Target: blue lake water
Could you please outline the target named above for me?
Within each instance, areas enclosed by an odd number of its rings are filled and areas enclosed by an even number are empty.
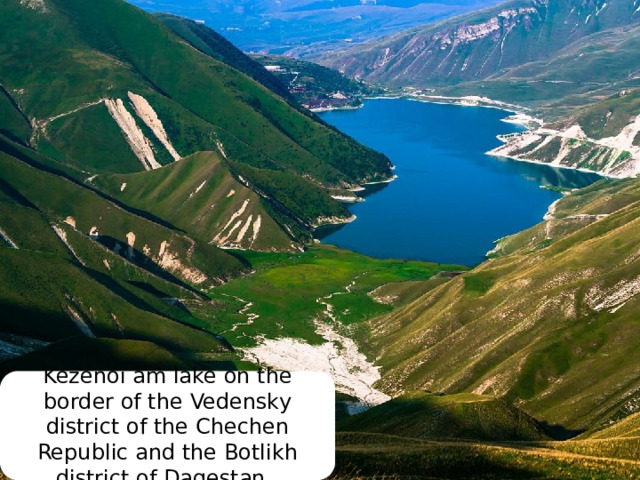
[[[318,232],[323,243],[329,243],[379,258],[404,258],[471,265],[481,262],[495,240],[530,227],[541,221],[550,204],[562,195],[541,186],[576,188],[588,185],[601,178],[594,174],[486,156],[485,152],[499,145],[496,135],[522,130],[521,127],[500,121],[509,114],[495,109],[433,104],[400,99],[368,100],[360,110],[326,112],[320,115],[323,119],[364,144],[386,154],[396,166],[397,179],[390,184],[373,186],[366,194],[366,201],[349,207],[358,220],[337,229],[330,229]]]

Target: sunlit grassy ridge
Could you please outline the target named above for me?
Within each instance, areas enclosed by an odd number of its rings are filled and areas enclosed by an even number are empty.
[[[592,435],[586,434],[571,441],[546,441],[541,425],[518,409],[490,397],[466,394],[454,395],[429,394],[424,392],[412,392],[370,410],[339,422],[337,438],[337,468],[332,478],[353,480],[376,479],[443,479],[458,478],[467,480],[484,479],[627,479],[640,478],[639,441],[637,434],[637,415],[621,421]]]
[[[519,440],[543,440],[548,439],[541,426],[534,419],[503,401],[491,397],[471,394],[444,395],[422,392],[409,392],[363,413],[347,418],[338,423],[338,429],[345,432],[354,431],[395,435],[414,438],[435,439],[450,438],[492,441]]]
[[[273,219],[273,205],[236,179],[223,159],[214,152],[201,152],[155,171],[125,175],[100,176],[94,181],[104,191],[127,204],[154,214],[169,221],[179,227],[212,243],[229,244],[256,250],[288,250],[297,249],[296,242],[284,228]],[[303,239],[309,239],[295,219],[282,214],[282,220]],[[242,227],[229,234],[237,220],[248,225],[246,232],[239,237]],[[234,216],[238,211],[242,214]],[[260,222],[253,228],[256,221]]]
[[[508,480],[532,479],[559,480],[611,480],[640,478],[640,462],[614,458],[600,458],[587,454],[579,454],[561,451],[562,445],[558,443],[542,445],[522,443],[487,444],[455,441],[431,441],[387,435],[356,433],[339,433],[337,437],[337,468],[332,478],[353,480],[394,479],[423,479]]]
[[[496,395],[520,406],[540,420],[570,429],[585,430],[602,421],[619,418],[633,411],[640,379],[633,359],[638,354],[636,281],[640,273],[637,251],[640,211],[637,180],[602,182],[565,198],[557,205],[555,218],[502,242],[504,255],[486,262],[470,272],[433,289],[409,305],[371,321],[373,346],[384,369],[380,387],[394,393],[420,388],[451,393],[464,391]]]

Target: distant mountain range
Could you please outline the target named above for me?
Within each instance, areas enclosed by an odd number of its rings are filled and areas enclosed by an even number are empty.
[[[404,29],[449,16],[463,13],[496,3],[500,0],[456,0],[436,1],[414,0],[285,0],[281,1],[237,0],[130,0],[134,4],[149,11],[162,11],[205,22],[210,27],[220,32],[244,51],[304,56],[336,48],[345,48],[349,45],[395,33]]]
[[[612,30],[609,35],[640,25],[640,5],[637,0],[630,0],[607,2],[603,0],[568,0],[516,0],[477,12],[406,31],[379,42],[369,42],[327,58],[326,62],[351,76],[361,77],[391,85],[429,86],[517,76],[525,71],[515,69],[531,62],[543,62],[569,52],[575,52],[574,57],[566,58],[564,64],[545,68],[544,62],[522,76],[526,78],[552,76],[557,80],[582,80],[595,82],[613,78],[622,79],[633,75],[640,67],[640,60],[636,58],[634,63],[614,63],[616,70],[594,69],[595,78],[584,75],[579,79],[574,78],[580,66],[601,55],[601,48],[615,46],[611,38],[602,36],[602,32]],[[626,32],[621,40],[630,41],[635,36]],[[587,44],[593,47],[587,51]],[[602,44],[608,40],[610,45]]]
[[[516,0],[480,11],[409,30],[381,41],[369,42],[346,50],[324,55],[319,61],[352,77],[398,89],[410,87],[413,92],[422,91],[425,97],[480,97],[481,103],[488,98],[530,108],[546,124],[531,133],[506,139],[507,144],[492,153],[519,159],[593,170],[615,176],[634,176],[640,172],[640,125],[636,121],[640,111],[636,90],[640,85],[640,0],[607,1]]]

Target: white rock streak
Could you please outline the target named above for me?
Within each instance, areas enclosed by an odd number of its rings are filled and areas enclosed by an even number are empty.
[[[83,319],[78,312],[75,311],[72,307],[68,306],[67,310],[71,319],[76,325],[81,332],[87,337],[91,338],[95,338],[95,334],[91,330],[87,324]]]
[[[200,192],[205,185],[206,185],[207,181],[205,180],[197,187],[195,191],[190,194],[188,198],[189,199],[193,198],[196,194]]]
[[[70,252],[71,252],[74,257],[81,265],[86,266],[85,262],[79,257],[67,239],[67,232],[60,227],[56,225],[52,225],[53,230],[60,239],[65,245]]]
[[[176,162],[182,159],[171,143],[162,123],[157,114],[145,98],[132,92],[128,92],[128,96],[131,101],[135,111],[139,118],[152,130],[154,134],[171,155]]]
[[[166,241],[162,241],[157,259],[158,265],[162,268],[177,274],[187,281],[197,285],[206,281],[208,277],[201,271],[196,268],[187,266],[182,263],[178,255],[170,250],[170,243]]]
[[[603,149],[603,153],[596,159],[599,164],[601,157],[607,160],[606,164],[600,169],[600,173],[613,177],[624,178],[634,177],[640,173],[640,147],[634,145],[634,140],[640,132],[640,115],[629,124],[623,128],[617,136],[598,139],[589,138],[579,124],[574,124],[564,130],[557,130],[541,127],[534,130],[516,134],[511,134],[497,137],[505,143],[487,153],[491,155],[538,163],[544,163],[573,168],[575,165],[565,165],[564,161],[575,147],[579,146],[581,141],[594,147]],[[545,161],[537,160],[530,155],[542,149],[555,139],[561,139],[561,145],[560,150],[556,156]],[[518,153],[523,149],[536,142],[540,142],[535,148],[523,153]],[[619,161],[624,152],[628,152],[628,157],[621,162]]]
[[[330,323],[316,319],[315,324],[317,333],[325,339],[326,343],[319,345],[311,345],[301,340],[289,338],[273,339],[262,339],[258,346],[245,350],[245,359],[256,360],[277,369],[301,371],[319,371],[329,374],[336,384],[337,390],[356,397],[363,403],[370,406],[381,404],[389,400],[389,396],[377,390],[372,386],[381,378],[379,367],[375,367],[359,350],[357,345],[353,340],[338,333]],[[333,296],[348,293],[354,285],[354,281],[342,291],[320,298],[316,301],[325,306],[324,316],[332,322],[336,321],[332,305],[328,302]]]
[[[242,227],[237,236],[235,242],[236,244],[240,244],[244,238],[247,232],[251,226],[253,218],[253,215],[249,215],[249,216],[243,227]]]
[[[640,276],[632,280],[623,280],[619,282],[612,288],[604,292],[594,287],[590,293],[586,296],[589,304],[594,310],[599,311],[609,309],[612,314],[621,308],[630,300],[635,296],[640,293]]]
[[[0,230],[0,238],[2,238],[11,248],[18,249],[18,247],[16,243],[1,229]]]
[[[214,238],[212,242],[220,245],[224,243],[231,235],[234,231],[242,225],[242,221],[237,222],[231,230],[223,237],[224,233],[234,221],[236,221],[245,211],[248,205],[250,200],[246,199],[243,203],[239,210],[232,214],[232,215],[228,221],[220,231]]]
[[[20,0],[20,5],[24,6],[30,9],[38,11],[43,12],[43,13],[48,11],[48,9],[44,1],[45,0]]]
[[[253,234],[251,240],[251,245],[253,245],[257,239],[261,228],[262,222],[262,216],[258,215],[257,219],[254,221],[253,226]]]
[[[106,99],[105,104],[109,112],[120,128],[127,142],[135,155],[140,161],[146,171],[162,167],[156,160],[151,144],[137,125],[134,118],[125,107],[121,99]]]

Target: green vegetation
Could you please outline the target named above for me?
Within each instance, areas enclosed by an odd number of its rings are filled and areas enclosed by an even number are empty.
[[[214,331],[223,332],[233,345],[250,346],[255,344],[255,338],[262,336],[268,338],[290,337],[303,339],[311,343],[318,343],[323,339],[317,334],[313,319],[324,319],[325,307],[317,301],[325,300],[331,303],[336,320],[348,329],[350,336],[362,336],[361,325],[363,321],[393,310],[392,306],[375,302],[368,294],[379,286],[400,281],[412,281],[429,279],[441,271],[458,270],[464,267],[452,265],[441,265],[415,261],[379,260],[329,246],[316,246],[304,253],[284,254],[249,252],[236,252],[250,262],[256,273],[249,276],[236,279],[210,291],[212,298],[223,305],[223,310],[211,313],[208,327]],[[247,326],[247,313],[260,315]],[[251,308],[243,314],[237,313],[251,302]],[[234,325],[244,324],[234,330]]]
[[[357,480],[389,478],[442,479],[458,478],[471,479],[600,479],[639,478],[640,464],[637,453],[640,448],[637,415],[630,417],[594,434],[586,434],[574,440],[562,442],[548,440],[540,424],[520,410],[492,397],[469,394],[448,395],[413,392],[400,396],[384,404],[338,422],[337,447],[337,467],[331,479]]]
[[[229,41],[207,26],[173,15],[160,13],[156,16],[175,32],[197,48],[213,58],[233,67],[284,98],[293,101],[286,86],[263,68],[261,64],[244,54]]]
[[[264,66],[278,66],[280,70],[273,72],[274,76],[279,79],[282,85],[301,103],[313,108],[355,107],[361,105],[361,98],[364,96],[384,93],[382,89],[369,86],[364,82],[351,79],[336,70],[307,61],[291,57],[272,55],[252,55],[251,57]]]
[[[18,0],[7,0],[0,7],[0,304],[3,314],[2,334],[18,335],[44,348],[2,363],[1,373],[17,368],[195,368],[255,368],[242,360],[242,349],[270,339],[291,338],[315,345],[328,341],[317,332],[323,323],[358,342],[359,350],[382,367],[382,378],[374,387],[398,398],[353,417],[344,418],[347,398],[341,395],[336,478],[373,478],[584,479],[640,478],[638,396],[640,237],[640,181],[603,181],[562,198],[547,221],[499,242],[490,260],[467,272],[463,266],[396,260],[379,260],[324,245],[310,245],[313,227],[346,219],[350,212],[330,195],[391,174],[389,160],[316,120],[263,68],[206,27],[169,16],[152,17],[122,1],[46,0],[46,9],[29,9]],[[598,34],[592,53],[582,44],[559,50],[572,26],[563,22],[550,25],[535,16],[514,26],[502,49],[495,48],[496,37],[487,35],[458,55],[437,49],[441,69],[419,66],[434,75],[447,70],[462,77],[438,81],[444,92],[477,87],[530,102],[565,102],[558,112],[572,111],[571,122],[555,124],[559,130],[577,121],[594,139],[617,135],[639,112],[638,89],[616,92],[623,82],[613,62],[628,59],[626,43],[608,57],[603,53],[617,44],[624,18],[617,5],[601,12],[601,33],[587,25],[571,33],[576,42]],[[336,91],[365,92],[363,85],[311,64],[271,57],[258,59],[300,71],[301,80],[320,96]],[[604,87],[584,84],[579,66],[558,73],[581,84],[548,83],[549,66],[580,52],[590,66],[611,64]],[[114,119],[112,100],[122,100],[119,114],[153,154],[160,167],[147,172]],[[569,160],[600,169],[605,159],[585,141],[572,141]],[[384,77],[411,57],[392,49]],[[550,5],[552,20],[569,16],[571,3]],[[535,154],[554,157],[564,146],[555,139]],[[453,20],[428,28],[427,37],[456,28]],[[517,76],[535,64],[542,70],[532,82]],[[492,19],[497,9],[466,17],[477,23]],[[629,160],[631,149],[619,155],[618,162]],[[130,92],[144,98],[143,111]],[[468,71],[454,70],[468,60]],[[564,443],[549,439],[575,437]],[[169,141],[181,158],[174,158]]]
[[[562,451],[562,444],[555,443],[542,445],[502,442],[498,445],[458,441],[440,442],[386,435],[359,433],[338,433],[336,457],[337,468],[331,478],[336,480],[411,479],[423,480],[461,478],[468,480],[493,480],[498,479],[521,480],[533,479],[558,480],[606,480],[631,479],[640,477],[640,465],[636,460],[632,461],[611,457],[599,458],[586,454],[580,454]]]
[[[383,368],[383,377],[378,387],[389,393],[424,388],[448,393],[469,392],[491,394],[513,403],[549,425],[561,425],[568,430],[581,431],[628,414],[634,403],[632,393],[640,381],[631,358],[638,353],[637,300],[633,285],[639,273],[637,262],[637,224],[640,217],[640,185],[636,180],[614,181],[605,180],[566,196],[556,205],[555,218],[500,242],[497,256],[471,271],[425,293],[419,300],[369,322],[373,350]],[[605,397],[596,392],[608,392]]]
[[[349,216],[345,208],[329,196],[333,189],[354,187],[362,183],[391,176],[389,160],[324,124],[300,108],[276,80],[258,64],[204,26],[171,17],[160,17],[170,26],[121,0],[110,0],[98,3],[73,0],[50,0],[44,8],[29,8],[18,0],[9,0],[0,6],[0,76],[3,88],[0,94],[0,132],[37,150],[60,165],[69,176],[84,180],[98,174],[128,174],[142,171],[144,162],[170,165],[176,156],[166,144],[171,144],[182,158],[200,151],[217,151],[233,168],[232,176],[242,175],[248,188],[271,195],[263,219],[270,216],[280,230],[290,228],[294,243],[309,241],[311,227],[318,217],[341,219]],[[121,120],[135,133],[138,147],[132,148],[113,117],[115,107]],[[276,237],[271,248],[290,248],[290,243]],[[27,44],[29,48],[29,67],[21,58]],[[143,105],[135,104],[133,93]],[[304,221],[298,226],[295,217]],[[148,125],[157,116],[154,126]]]
[[[444,395],[421,392],[410,392],[360,414],[348,418],[338,423],[338,430],[377,433],[415,438],[451,438],[495,441],[516,440],[543,440],[548,439],[542,428],[534,419],[503,401],[490,397],[470,394]]]
[[[128,205],[151,213],[200,238],[226,246],[232,245],[238,248],[250,248],[256,250],[290,250],[296,246],[283,226],[274,220],[269,201],[244,185],[232,174],[226,161],[214,152],[200,152],[166,167],[149,172],[126,175],[99,176],[93,181],[101,190]],[[297,218],[283,212],[282,221],[291,229],[295,229]],[[239,234],[243,228],[232,230],[238,221],[249,228],[238,242]],[[316,188],[316,194],[322,198],[324,194],[321,190]],[[310,240],[302,232],[300,238]],[[309,208],[310,213],[315,213]]]

